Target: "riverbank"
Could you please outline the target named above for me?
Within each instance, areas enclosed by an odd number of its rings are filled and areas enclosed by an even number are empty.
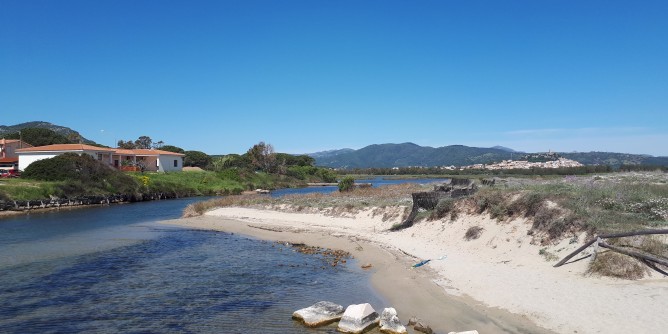
[[[231,207],[210,211],[205,216],[169,221],[170,224],[250,235],[263,239],[297,242],[349,251],[362,263],[372,263],[372,284],[398,311],[403,322],[413,315],[421,317],[439,332],[476,329],[483,333],[511,332],[520,333],[596,333],[661,332],[668,324],[663,314],[668,307],[668,300],[661,297],[668,293],[668,280],[655,276],[639,281],[631,281],[585,276],[587,261],[580,261],[561,268],[551,268],[559,257],[578,247],[579,243],[566,241],[549,247],[532,244],[526,221],[518,219],[500,224],[486,216],[462,215],[452,222],[439,221],[423,222],[399,232],[387,232],[397,219],[384,219],[371,209],[346,217],[334,217],[319,213],[301,213]],[[484,230],[478,239],[466,241],[462,238],[470,226],[480,226]],[[410,269],[411,265],[423,259],[436,259],[447,254],[446,260],[435,260],[417,269]]]

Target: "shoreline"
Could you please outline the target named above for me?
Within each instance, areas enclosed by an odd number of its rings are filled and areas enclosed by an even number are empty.
[[[184,218],[161,222],[170,225],[240,234],[263,240],[297,243],[347,251],[357,260],[358,265],[371,264],[369,284],[389,305],[373,305],[378,313],[385,307],[394,307],[398,312],[401,320],[404,324],[413,316],[420,318],[436,332],[441,333],[456,331],[477,330],[482,333],[531,333],[542,334],[555,333],[537,325],[526,317],[513,314],[500,308],[483,306],[477,301],[467,296],[445,294],[442,287],[435,283],[438,274],[428,266],[412,269],[411,265],[419,260],[396,249],[392,249],[374,241],[340,233],[332,233],[325,230],[287,226],[268,226],[261,223],[205,215],[198,217]],[[359,303],[367,302],[362,298]]]
[[[173,220],[165,223],[188,227],[238,233],[262,239],[286,241],[349,251],[362,263],[372,263],[371,282],[380,295],[399,311],[399,317],[404,323],[413,315],[421,318],[438,332],[478,330],[482,333],[595,333],[662,332],[668,325],[668,318],[664,317],[668,299],[660,297],[668,294],[668,279],[653,273],[645,279],[631,281],[585,275],[589,261],[576,261],[560,268],[551,267],[557,260],[577,248],[585,238],[584,234],[549,245],[541,245],[539,237],[526,235],[532,223],[524,219],[499,222],[486,215],[461,214],[456,220],[421,221],[410,228],[395,232],[387,231],[399,218],[382,219],[386,213],[404,208],[371,208],[342,216],[333,216],[331,210],[290,212],[291,207],[281,206],[277,210],[229,207],[212,210],[203,216]],[[483,227],[483,233],[478,239],[466,241],[462,238],[471,226]],[[410,266],[424,259],[436,259],[444,255],[448,257],[413,270]]]

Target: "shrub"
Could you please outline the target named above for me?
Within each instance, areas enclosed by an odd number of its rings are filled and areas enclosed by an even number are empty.
[[[354,183],[355,181],[353,177],[348,176],[348,177],[343,178],[338,184],[339,191],[342,192],[350,191],[354,189]]]
[[[441,198],[437,204],[432,214],[432,219],[441,219],[450,213],[451,217],[455,209],[456,200],[452,198]],[[455,216],[456,218],[456,213]]]
[[[236,181],[236,182],[240,182],[241,181],[241,177],[238,169],[234,168],[229,168],[219,172],[218,175],[220,179]]]
[[[514,214],[524,213],[525,217],[534,217],[543,205],[544,201],[544,195],[537,192],[528,192],[523,194],[519,198],[509,205],[508,210],[511,215]]]
[[[187,166],[205,168],[211,163],[212,159],[210,156],[203,152],[199,151],[185,151],[184,162],[183,161],[184,166]]]
[[[22,175],[23,178],[47,181],[67,181],[59,187],[63,194],[68,195],[94,194],[107,192],[116,193],[133,193],[138,189],[139,185],[135,179],[96,160],[87,154],[79,155],[72,153],[67,153],[48,159],[39,160],[32,163],[28,166]]]
[[[484,230],[482,227],[478,226],[472,226],[467,230],[465,234],[464,239],[468,241],[478,239],[481,235],[483,230]]]
[[[539,250],[539,255],[543,256],[546,261],[555,261],[559,259],[558,256],[551,252],[547,251],[547,248],[543,248]]]
[[[640,279],[650,272],[649,268],[639,260],[633,257],[609,251],[602,251],[590,265],[589,269],[589,273],[626,279]],[[616,239],[608,239],[610,243],[620,247],[624,247],[641,251],[642,252],[665,258],[668,254],[668,245],[665,244],[661,237],[657,236],[635,236]]]
[[[336,173],[332,170],[324,168],[318,168],[316,175],[324,182],[331,183],[336,182],[337,177]]]
[[[614,277],[633,280],[643,278],[648,271],[647,267],[639,261],[632,257],[609,251],[599,253],[591,265],[588,271],[591,274]]]
[[[496,190],[492,189],[482,189],[476,193],[473,197],[477,207],[477,213],[482,213],[489,210],[490,215],[494,218],[503,219],[507,213],[507,207],[505,202],[506,198],[506,194]]]

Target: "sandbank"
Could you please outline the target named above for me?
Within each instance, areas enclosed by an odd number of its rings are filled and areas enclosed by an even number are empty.
[[[377,308],[395,306],[403,322],[413,315],[421,318],[439,333],[476,329],[481,333],[648,333],[663,332],[668,326],[668,318],[664,315],[668,307],[668,279],[657,276],[639,281],[616,280],[585,275],[587,259],[554,269],[555,258],[546,261],[545,254],[561,256],[578,247],[584,237],[547,247],[533,244],[527,235],[528,223],[522,219],[500,224],[486,216],[462,215],[454,221],[421,222],[410,228],[396,232],[387,231],[397,220],[384,220],[371,209],[344,217],[335,217],[320,213],[304,213],[231,207],[216,209],[200,217],[171,220],[164,223],[243,234],[262,239],[286,241],[349,251],[362,264],[371,263],[371,284],[391,305],[373,305]],[[485,228],[479,239],[466,241],[462,237],[471,225]],[[423,259],[436,259],[445,255],[445,260],[434,260],[420,268],[412,269],[411,265]]]

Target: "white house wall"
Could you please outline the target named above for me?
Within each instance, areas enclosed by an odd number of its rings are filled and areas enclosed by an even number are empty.
[[[32,163],[36,161],[51,158],[69,152],[53,152],[47,153],[33,152],[28,153],[21,153],[19,156],[19,170],[23,171]],[[92,157],[97,160],[97,152],[85,151],[80,151],[78,152],[72,152],[80,155],[82,154],[86,154]]]
[[[144,163],[146,164],[147,170],[152,171],[156,170],[160,172],[182,171],[183,165],[183,157],[170,155],[161,155],[157,157],[144,157]],[[19,170],[23,171],[32,163],[36,161],[54,157],[67,152],[24,152],[19,155]],[[117,159],[121,160],[123,159],[115,154],[109,162],[109,153],[105,152],[103,157],[102,162],[113,164],[113,159]],[[71,152],[73,153],[82,154],[87,154],[98,160],[98,152],[88,151]],[[177,160],[177,167],[174,166],[174,160]]]
[[[158,171],[163,172],[178,171],[182,171],[183,165],[183,157],[179,156],[163,155],[158,156]],[[177,166],[174,168],[174,160],[178,161],[177,162]]]
[[[32,163],[36,161],[55,157],[62,153],[22,153],[19,157],[19,170],[23,171]]]

